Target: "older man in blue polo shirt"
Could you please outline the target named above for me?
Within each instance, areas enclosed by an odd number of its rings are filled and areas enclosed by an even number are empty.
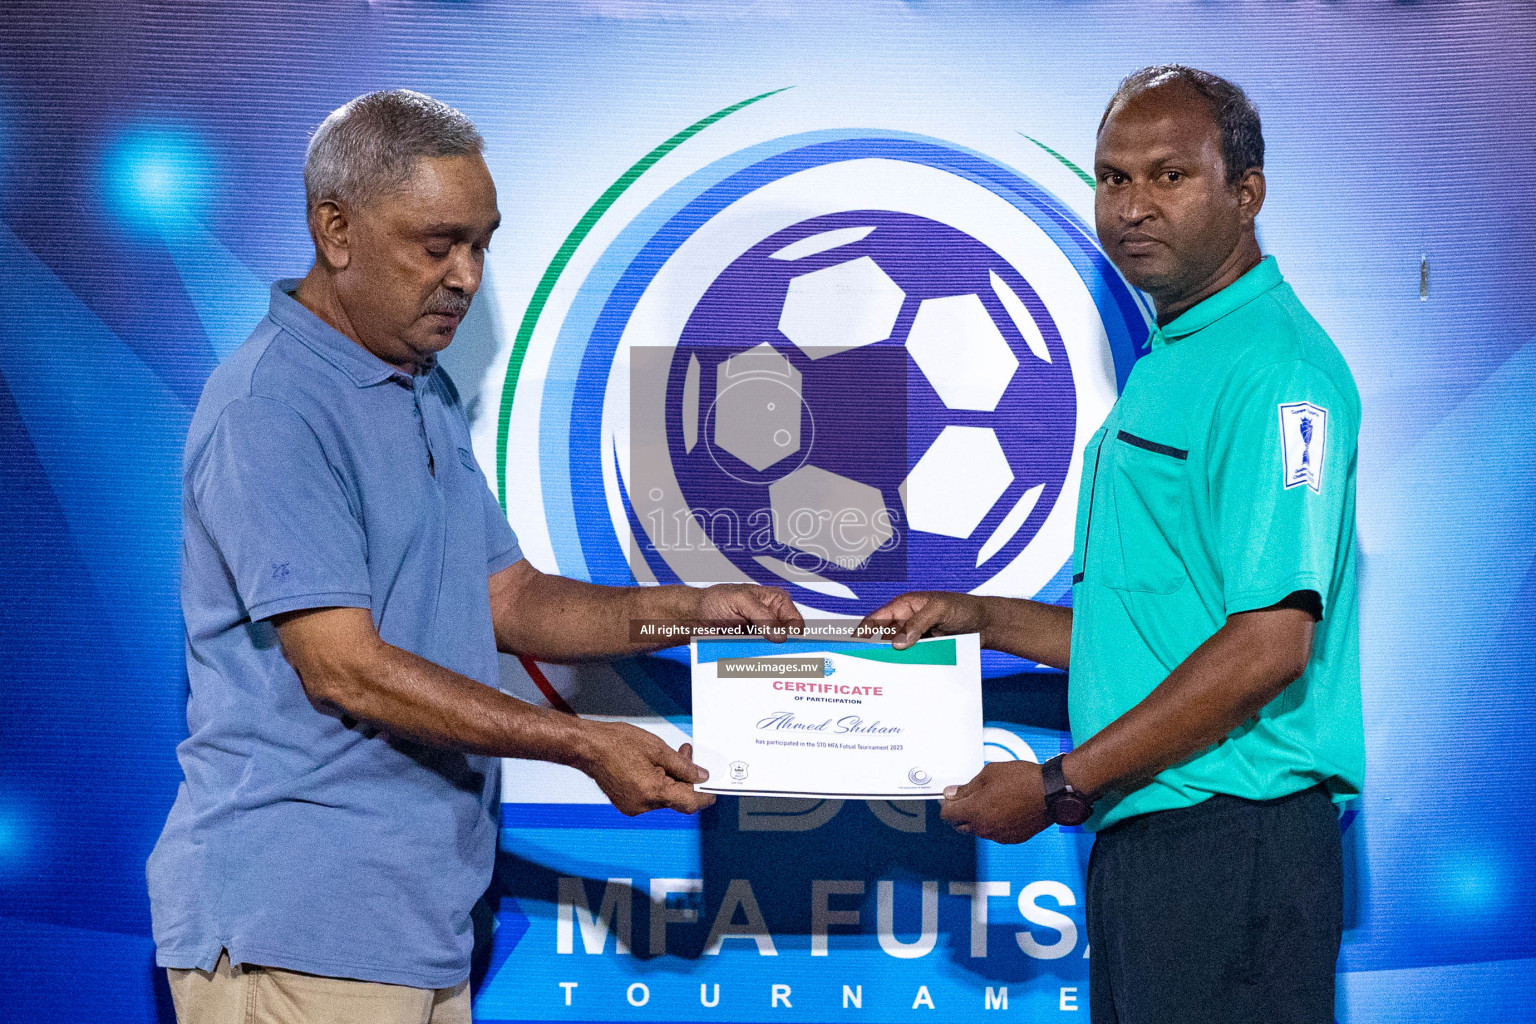
[[[633,653],[628,621],[639,618],[796,625],[800,617],[783,591],[748,586],[605,588],[542,574],[527,563],[473,456],[462,401],[434,355],[449,344],[480,282],[485,251],[500,216],[475,127],[452,108],[414,92],[363,95],[335,112],[318,128],[308,151],[304,183],[317,260],[305,279],[275,284],[269,312],[243,346],[209,378],[185,451],[183,604],[186,621],[190,735],[178,752],[186,776],[148,867],[155,939],[181,1021],[469,1021],[470,910],[488,886],[495,853],[500,757],[543,759],[579,767],[627,814],[665,807],[693,813],[712,799],[691,789],[706,774],[681,751],[628,724],[587,721],[528,705],[497,690],[497,649],[557,661]]]

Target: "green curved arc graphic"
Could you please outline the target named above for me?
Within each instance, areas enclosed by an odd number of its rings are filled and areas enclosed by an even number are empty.
[[[743,100],[706,116],[661,143],[625,171],[584,214],[563,242],[536,287],[521,322],[508,362],[498,416],[497,447],[497,476],[498,500],[506,511],[506,450],[512,405],[521,366],[533,333],[554,286],[577,249],[596,223],[628,188],[665,155],[710,125],[750,105],[791,88],[784,87]]]
[[[1094,178],[1060,153],[1040,141],[1020,131],[1020,135],[1036,145],[1063,164],[1092,189],[1096,190],[1096,182]],[[1148,319],[1149,323],[1155,321],[1155,311],[1144,294],[1132,287],[1131,294]],[[1150,345],[1150,339],[1142,344],[1144,349]]]
[[[1096,183],[1093,177],[1060,153],[1040,141],[1020,131],[1020,135],[1033,143],[1060,162],[1070,170],[1080,179],[1092,189],[1096,188]]]

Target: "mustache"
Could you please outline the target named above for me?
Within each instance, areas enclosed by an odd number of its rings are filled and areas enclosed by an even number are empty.
[[[463,294],[441,289],[431,297],[427,304],[427,313],[432,314],[442,314],[455,316],[462,319],[466,315],[471,303],[471,297]]]

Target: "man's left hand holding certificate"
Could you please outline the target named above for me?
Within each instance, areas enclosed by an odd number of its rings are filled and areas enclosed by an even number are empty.
[[[979,637],[975,633],[922,640],[901,651],[886,643],[846,640],[823,641],[695,640],[691,648],[695,762],[709,770],[709,780],[695,787],[704,792],[740,795],[882,799],[941,798],[946,787],[970,782],[983,766]]]

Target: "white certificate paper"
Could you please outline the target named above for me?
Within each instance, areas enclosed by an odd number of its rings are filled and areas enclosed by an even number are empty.
[[[737,795],[887,799],[940,798],[946,786],[968,783],[983,766],[979,636],[971,634],[923,640],[900,652],[887,643],[845,641],[696,640],[691,644],[694,760],[711,774],[698,791]]]

